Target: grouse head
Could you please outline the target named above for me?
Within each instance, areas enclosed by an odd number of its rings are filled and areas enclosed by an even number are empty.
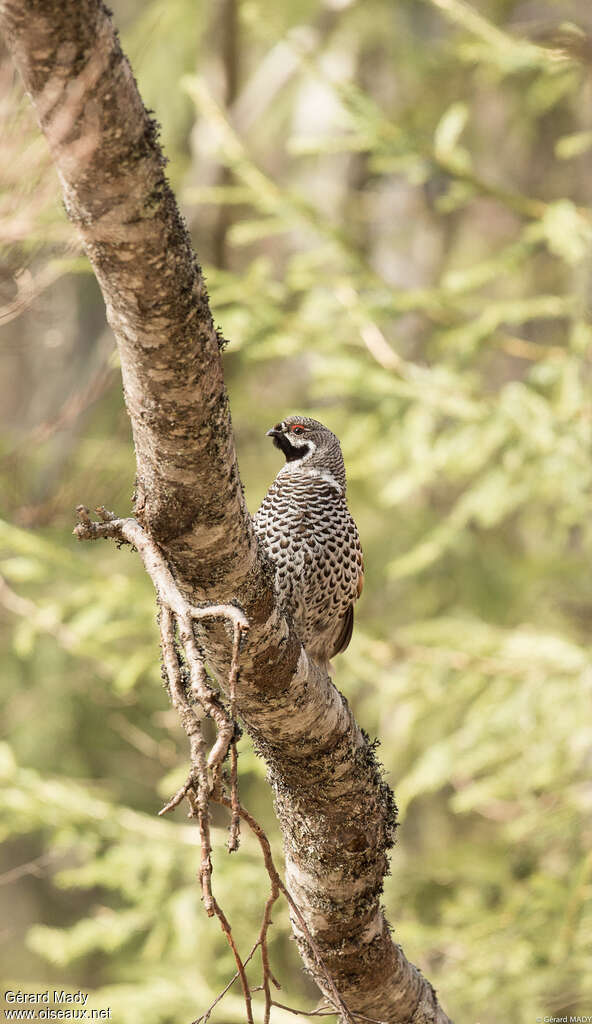
[[[345,490],[345,469],[339,440],[331,430],[315,419],[293,414],[277,424],[266,433],[273,438],[273,444],[283,452],[287,464],[281,472],[297,473],[304,472],[311,475],[330,474],[339,485],[340,489]]]

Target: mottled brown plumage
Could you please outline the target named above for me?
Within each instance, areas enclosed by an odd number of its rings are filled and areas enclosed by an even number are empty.
[[[290,416],[268,432],[286,457],[286,463],[279,471],[253,521],[257,537],[276,567],[275,584],[281,603],[291,614],[298,634],[308,654],[317,662],[326,666],[330,658],[348,647],[353,627],[353,605],[361,593],[363,582],[362,553],[357,528],[346,504],[346,479],[343,458],[338,438],[320,422],[303,416]]]

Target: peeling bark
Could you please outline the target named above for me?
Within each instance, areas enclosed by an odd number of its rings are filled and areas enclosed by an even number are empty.
[[[348,1008],[387,1022],[421,1024],[449,1022],[429,984],[392,941],[379,901],[395,824],[395,807],[371,748],[345,701],[325,674],[309,660],[274,598],[271,568],[258,550],[240,483],[220,354],[220,339],[212,321],[205,284],[165,174],[155,124],[145,111],[129,66],[101,0],[0,0],[0,23],[49,144],[61,181],[68,215],[77,226],[105,298],[107,316],[119,345],[125,398],[132,425],[137,461],[136,516],[161,547],[181,590],[193,601],[236,602],[250,623],[237,690],[237,708],[268,768],[285,845],[288,887]],[[231,646],[225,626],[212,622],[201,638],[209,663],[227,670]],[[293,925],[305,966],[323,988],[316,961],[294,916]]]

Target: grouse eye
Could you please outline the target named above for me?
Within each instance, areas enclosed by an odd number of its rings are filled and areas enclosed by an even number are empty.
[[[292,433],[299,435],[303,434],[305,432],[305,428],[301,425],[292,425],[290,429]]]

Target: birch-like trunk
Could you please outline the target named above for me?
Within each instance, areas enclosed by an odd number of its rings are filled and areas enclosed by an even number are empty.
[[[448,1020],[429,984],[392,941],[379,901],[394,829],[394,804],[372,753],[347,704],[326,675],[309,660],[274,598],[270,567],[260,555],[242,493],[221,364],[219,338],[212,321],[204,282],[167,179],[154,123],[147,114],[107,13],[100,0],[0,0],[0,24],[51,150],[61,181],[68,215],[77,226],[99,282],[120,353],[125,398],[132,425],[137,461],[136,516],[159,544],[179,584],[194,603],[236,601],[251,624],[242,656],[236,708],[267,763],[286,851],[287,884],[349,1009],[392,1024],[445,1024]],[[230,656],[225,628],[213,626],[203,637],[207,660],[223,669]],[[322,989],[323,983],[306,942],[293,925],[302,958]]]

